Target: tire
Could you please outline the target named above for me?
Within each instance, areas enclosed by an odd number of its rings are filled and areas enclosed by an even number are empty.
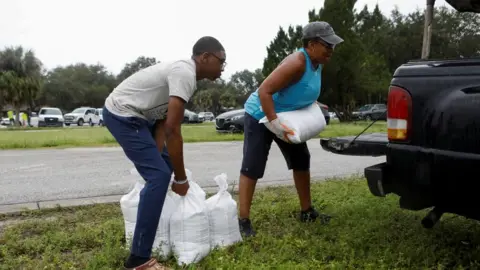
[[[70,126],[70,123],[65,123],[65,126]]]
[[[99,122],[99,126],[104,126],[103,121],[101,119]]]
[[[369,115],[368,114],[365,118],[366,121],[372,121],[372,117]]]
[[[83,119],[79,119],[77,123],[78,126],[83,126],[84,122],[84,120]]]
[[[94,124],[90,118],[89,123],[89,124],[92,128],[94,125]]]

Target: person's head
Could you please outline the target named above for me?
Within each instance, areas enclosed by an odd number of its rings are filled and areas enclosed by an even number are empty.
[[[327,63],[330,59],[333,53],[335,46],[345,41],[337,35],[335,33],[332,27],[327,22],[319,21],[308,23],[303,29],[302,36],[303,47],[307,50],[307,52],[312,60],[313,61],[322,64]]]
[[[226,65],[226,57],[225,50],[221,43],[215,38],[210,36],[204,36],[197,41],[194,45],[192,51],[192,58],[196,62],[197,70],[197,78],[202,79],[206,78],[211,80],[215,80],[220,77]]]

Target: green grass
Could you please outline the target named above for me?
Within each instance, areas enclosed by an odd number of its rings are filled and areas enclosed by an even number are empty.
[[[298,200],[292,187],[271,188],[257,191],[252,211],[252,216],[257,232],[257,236],[223,250],[214,250],[201,262],[189,269],[400,269],[478,269],[480,265],[480,229],[477,222],[453,215],[447,215],[431,230],[424,229],[419,223],[425,211],[415,212],[398,209],[398,197],[377,198],[370,194],[363,179],[350,178],[344,181],[330,181],[314,184],[312,188],[314,203],[320,210],[334,216],[329,225],[322,225],[318,223],[304,224],[294,219],[298,209]],[[73,208],[62,208],[39,211],[25,212],[18,216],[0,216],[0,221],[22,220],[4,227],[0,235],[0,269],[119,269],[128,252],[124,248],[124,231],[120,208],[117,203]],[[166,264],[177,269],[175,259],[171,258]]]
[[[0,129],[0,149],[18,149],[37,148],[60,147],[78,147],[101,146],[117,146],[117,142],[105,127],[88,127],[74,128],[69,127],[67,128],[58,128],[54,129],[50,128],[24,128]],[[188,124],[182,126],[182,130],[184,141],[188,143],[195,142],[243,141],[243,134],[221,134],[217,133],[213,123],[205,123],[203,124]],[[333,137],[340,136],[355,135],[362,131],[368,124],[367,122],[345,123],[340,123],[333,121],[318,137]],[[365,133],[380,132],[386,132],[386,122],[377,122]]]

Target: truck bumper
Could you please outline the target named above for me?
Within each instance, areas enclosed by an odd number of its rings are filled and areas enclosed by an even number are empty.
[[[386,162],[382,163],[371,166],[364,169],[364,172],[370,192],[374,195],[380,197],[384,197],[389,193],[387,178],[388,180],[388,166]]]

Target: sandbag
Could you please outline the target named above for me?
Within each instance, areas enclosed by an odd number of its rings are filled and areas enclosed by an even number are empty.
[[[211,247],[225,247],[241,241],[242,239],[240,232],[237,211],[237,204],[228,191],[227,175],[224,173],[216,176],[214,179],[219,188],[218,193],[207,199],[206,204],[209,213],[210,229],[210,239]]]
[[[137,178],[134,188],[127,194],[121,197],[120,204],[124,218],[125,228],[125,234],[127,241],[127,247],[130,247],[134,232],[136,223],[140,193],[145,184],[145,180],[140,175],[137,170],[134,168],[129,172]],[[155,237],[154,242],[151,250],[159,256],[165,258],[171,255],[170,232],[170,218],[174,211],[177,205],[174,197],[171,192],[168,192],[165,199]]]
[[[299,110],[286,112],[277,113],[277,117],[286,125],[293,130],[294,134],[292,136],[291,134],[287,135],[290,141],[295,144],[303,143],[316,136],[325,128],[326,124],[325,117],[322,112],[320,106],[315,102],[309,106]],[[263,118],[259,120],[259,123],[263,123],[269,130],[273,130],[267,118],[263,116]]]
[[[197,183],[192,180],[190,172],[186,170],[190,188],[185,196],[174,195],[178,197],[177,206],[170,220],[170,240],[174,254],[177,258],[178,265],[187,265],[198,262],[208,255],[211,249],[210,242],[209,223],[209,219],[205,201],[206,193]]]

